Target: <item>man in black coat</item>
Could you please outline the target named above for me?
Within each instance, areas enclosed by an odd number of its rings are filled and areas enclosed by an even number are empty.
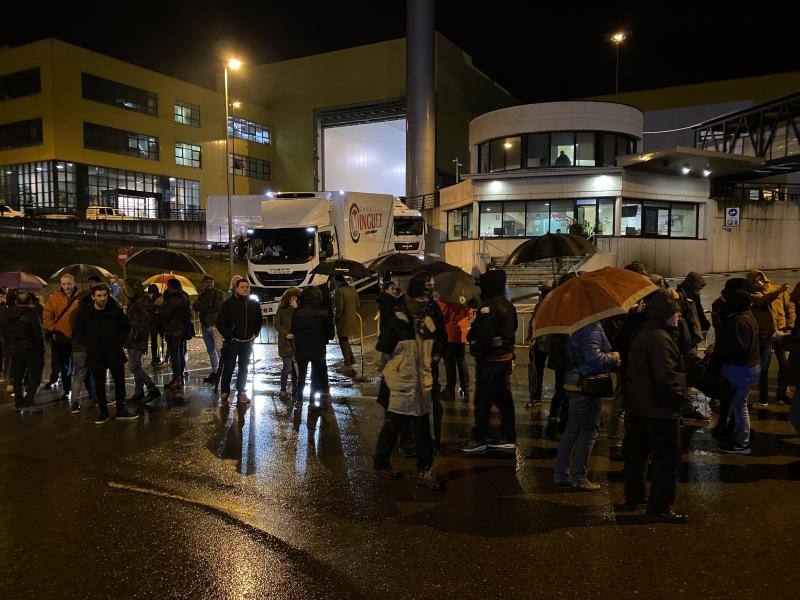
[[[103,283],[90,287],[92,304],[80,306],[73,326],[73,336],[86,350],[86,362],[94,377],[99,411],[95,424],[100,425],[106,423],[109,419],[106,391],[106,374],[110,372],[114,383],[116,406],[116,419],[120,421],[132,421],[138,419],[139,415],[127,413],[126,404],[126,395],[124,366],[126,359],[123,346],[130,332],[128,320],[119,304],[111,299],[109,287]]]
[[[333,320],[324,300],[322,291],[316,287],[302,289],[298,308],[293,312],[290,333],[287,338],[295,344],[295,356],[298,367],[298,384],[296,388],[295,403],[301,403],[309,366],[311,366],[311,388],[310,397],[312,404],[318,392],[321,407],[326,406],[329,393],[329,384],[326,361],[326,348],[328,341],[334,338],[335,332]]]
[[[202,280],[203,288],[192,308],[199,313],[203,339],[208,353],[211,365],[211,375],[204,380],[207,383],[212,383],[219,367],[219,358],[221,347],[221,340],[216,327],[216,321],[224,301],[223,292],[215,287],[214,280],[210,275],[205,275]]]
[[[645,312],[646,322],[634,333],[626,356],[624,396],[626,415],[625,462],[625,495],[627,508],[633,509],[643,502],[646,496],[646,474],[650,462],[651,488],[646,510],[649,519],[669,523],[684,523],[687,519],[686,515],[676,514],[671,507],[675,500],[681,461],[681,451],[679,430],[681,406],[686,397],[686,375],[682,356],[670,330],[678,325],[681,315],[681,306],[667,291],[659,291],[648,297]]]
[[[238,278],[234,283],[232,296],[223,303],[216,321],[216,326],[224,341],[222,357],[223,369],[221,380],[221,403],[225,406],[229,401],[232,375],[238,361],[237,383],[238,403],[247,404],[250,400],[245,393],[249,363],[254,339],[260,332],[263,322],[260,304],[256,301],[250,299],[250,284],[245,278]]]
[[[180,281],[174,278],[168,280],[167,285],[162,298],[156,302],[159,307],[159,317],[166,340],[172,372],[172,380],[166,385],[164,389],[177,390],[183,387],[183,377],[185,370],[185,343],[187,339],[192,321],[189,296],[182,288]]]
[[[474,416],[475,424],[470,438],[462,448],[463,453],[480,454],[489,449],[510,452],[516,452],[515,415],[510,386],[517,318],[516,309],[504,296],[506,273],[502,270],[491,270],[482,275],[479,283],[482,304],[468,334],[470,350],[476,361],[476,383]],[[487,442],[491,408],[494,403],[501,412],[502,438],[494,443]]]
[[[11,354],[11,375],[15,396],[15,407],[19,413],[28,412],[42,413],[42,409],[34,406],[34,399],[40,383],[44,361],[44,340],[42,326],[32,300],[32,295],[21,290],[17,295],[16,304],[5,310],[3,331]],[[27,382],[23,394],[23,381]]]

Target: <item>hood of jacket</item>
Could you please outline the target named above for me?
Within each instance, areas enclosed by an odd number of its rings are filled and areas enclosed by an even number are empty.
[[[302,289],[295,287],[290,288],[282,295],[280,303],[279,308],[286,308],[290,306],[290,301],[293,296],[299,299],[302,293]]]
[[[487,299],[499,296],[503,296],[505,289],[507,278],[506,272],[501,269],[497,269],[488,271],[481,276],[478,286],[481,291],[481,298],[484,303]]]
[[[671,317],[675,314],[681,312],[680,306],[676,299],[668,291],[658,291],[648,296],[645,311],[645,315],[647,319],[652,319],[662,325]]]
[[[759,278],[763,278],[764,286],[769,285],[770,281],[764,272],[760,270],[752,270],[747,273],[746,278],[751,284],[755,289],[756,285],[756,280]]]
[[[322,292],[316,287],[307,287],[302,290],[299,299],[299,303],[302,308],[323,308],[323,299]]]
[[[751,308],[752,304],[752,296],[746,291],[742,289],[737,289],[727,293],[725,297],[725,304],[723,308],[725,313],[729,315],[743,312]]]
[[[706,284],[702,275],[693,271],[687,274],[680,286],[683,291],[689,296],[693,296],[699,294]]]

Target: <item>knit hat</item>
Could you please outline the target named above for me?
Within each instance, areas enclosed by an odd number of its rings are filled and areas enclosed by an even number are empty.
[[[503,295],[505,289],[507,278],[506,272],[501,269],[497,269],[488,271],[481,276],[478,285],[481,290],[481,298],[485,301],[486,299]]]

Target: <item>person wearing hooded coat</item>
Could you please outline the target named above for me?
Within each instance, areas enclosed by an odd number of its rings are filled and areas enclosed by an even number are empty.
[[[21,290],[17,295],[15,304],[6,309],[4,316],[3,330],[11,355],[11,382],[14,390],[15,406],[18,412],[34,412],[39,413],[43,410],[34,406],[35,396],[41,381],[44,364],[44,336],[42,326],[32,300],[32,295]]]
[[[476,359],[476,379],[474,413],[474,426],[469,439],[462,447],[462,451],[469,454],[482,454],[488,449],[510,452],[516,452],[515,412],[510,386],[517,319],[516,310],[511,302],[505,299],[504,294],[507,279],[505,270],[490,270],[482,275],[479,282],[482,306],[478,311],[467,336],[471,353]],[[501,413],[502,438],[494,442],[488,442],[491,407],[494,403]]]
[[[360,333],[357,313],[360,304],[358,294],[355,288],[349,285],[343,276],[337,276],[334,297],[335,312],[336,318],[335,324],[345,368],[351,368],[355,361],[350,343],[350,339],[358,337]]]
[[[124,281],[125,289],[125,294],[129,302],[126,313],[130,326],[130,332],[124,346],[128,350],[129,368],[134,378],[134,393],[129,402],[136,402],[144,400],[151,402],[162,395],[150,377],[142,367],[142,358],[147,353],[151,324],[155,317],[152,303],[144,291],[140,280],[133,278],[129,278]],[[143,393],[147,387],[147,396]]]
[[[306,287],[301,293],[297,309],[292,313],[290,333],[286,336],[288,340],[293,341],[295,346],[295,356],[298,367],[298,378],[294,396],[296,404],[302,402],[304,389],[309,367],[311,367],[311,397],[312,404],[317,393],[321,393],[320,406],[326,406],[329,393],[329,384],[326,361],[326,344],[335,337],[333,320],[324,300],[322,291],[317,287]]]
[[[736,389],[730,407],[735,423],[735,432],[733,441],[724,441],[720,444],[724,453],[750,454],[750,422],[747,402],[749,391],[759,381],[761,357],[759,350],[758,324],[751,310],[752,296],[742,289],[727,293],[721,328],[719,335],[716,352],[722,364],[722,374]]]
[[[189,296],[183,289],[180,280],[173,278],[168,280],[163,296],[156,303],[159,308],[159,317],[167,344],[172,373],[172,380],[163,387],[167,389],[179,389],[183,387],[183,377],[185,370],[185,363],[184,344],[187,339],[192,321]]]
[[[283,363],[281,375],[281,383],[280,394],[283,398],[288,395],[287,384],[291,375],[292,391],[297,388],[297,375],[294,365],[294,351],[292,341],[287,338],[291,331],[292,316],[298,305],[298,299],[302,290],[293,287],[288,289],[283,295],[275,315],[274,324],[277,334],[278,353]]]
[[[647,297],[645,312],[646,321],[633,335],[626,358],[624,396],[626,414],[625,463],[625,496],[627,508],[633,510],[645,500],[648,463],[650,464],[651,487],[646,512],[650,520],[676,524],[685,522],[687,517],[672,510],[676,495],[681,462],[680,427],[680,410],[686,396],[686,375],[682,356],[670,330],[676,326],[681,317],[681,306],[669,293],[658,291]]]
[[[98,284],[91,287],[92,303],[80,306],[74,323],[73,336],[87,351],[87,365],[92,371],[95,380],[99,413],[95,423],[100,426],[109,420],[106,396],[106,376],[109,371],[114,382],[117,413],[116,419],[122,421],[136,420],[140,415],[128,413],[126,407],[126,395],[124,365],[127,359],[122,347],[130,332],[130,325],[120,305],[111,298],[109,288],[104,284]]]

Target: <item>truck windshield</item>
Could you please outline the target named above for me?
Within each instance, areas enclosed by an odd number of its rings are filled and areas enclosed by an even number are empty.
[[[415,217],[395,217],[394,222],[395,236],[418,236],[423,234],[424,226],[423,218]]]
[[[308,262],[315,256],[315,229],[299,228],[287,228],[285,229],[257,229],[249,235],[248,258],[253,264],[296,264]]]

